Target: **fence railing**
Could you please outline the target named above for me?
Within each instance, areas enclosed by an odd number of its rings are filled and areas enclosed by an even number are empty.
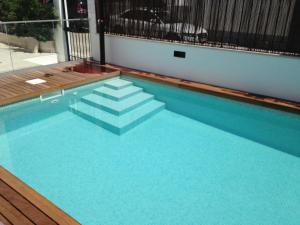
[[[88,19],[80,19],[78,20],[70,19],[66,22],[66,26],[65,31],[67,36],[68,42],[69,56],[69,60],[88,59],[91,57],[91,47],[90,40],[89,23]]]
[[[300,0],[105,0],[105,12],[106,32],[114,34],[132,36],[150,39],[157,39],[171,41],[184,42],[201,45],[240,49],[254,51],[259,51],[297,55],[300,53],[300,44],[298,39],[299,35],[299,28]]]
[[[0,73],[12,71],[20,69],[52,64],[72,60],[85,59],[90,58],[90,42],[89,25],[87,19],[70,19],[66,20],[48,20],[20,21],[0,22]]]

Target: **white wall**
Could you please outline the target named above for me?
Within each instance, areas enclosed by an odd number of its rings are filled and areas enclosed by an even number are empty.
[[[300,59],[295,57],[275,56],[228,50],[181,45],[168,43],[125,38],[115,36],[107,37],[107,49],[109,49],[110,55],[108,61],[115,64],[156,73],[172,76],[189,80],[201,82],[248,92],[280,98],[292,100],[300,102]],[[173,55],[174,50],[186,51],[186,59],[174,58]]]
[[[162,74],[184,79],[240,90],[253,93],[296,101],[300,102],[300,58],[294,57],[276,56],[229,50],[182,45],[162,42],[128,38],[115,36],[106,36],[106,54],[107,62],[136,69]],[[99,61],[99,39],[95,29],[96,26],[91,23],[93,57]],[[174,50],[185,51],[187,55],[185,59],[175,58],[173,56]],[[89,10],[90,19],[96,19],[90,10],[95,6],[90,4],[95,0],[89,0],[90,5]]]

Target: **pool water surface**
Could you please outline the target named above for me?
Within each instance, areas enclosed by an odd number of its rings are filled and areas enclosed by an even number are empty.
[[[0,164],[42,194],[84,225],[131,225],[135,224],[144,225],[154,224],[158,225],[207,224],[234,225],[238,224],[249,225],[299,225],[300,209],[300,116],[293,114],[177,88],[126,76],[121,77],[126,80],[154,95],[156,100],[165,103],[165,107],[142,122],[122,134],[118,134],[71,111],[69,106],[79,104],[83,96],[89,95],[92,90],[101,86],[103,81],[70,90],[56,102],[46,101],[41,103],[38,98],[2,108],[0,112]]]

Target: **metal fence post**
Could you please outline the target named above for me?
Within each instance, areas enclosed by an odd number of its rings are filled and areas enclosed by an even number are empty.
[[[62,22],[63,29],[65,33],[66,42],[67,50],[67,58],[69,62],[70,60],[70,49],[69,42],[68,29],[67,22],[69,18],[66,18],[66,9],[67,11],[66,7],[65,2],[66,1],[62,0],[62,10],[63,20],[62,18],[63,24]]]
[[[296,1],[294,8],[294,11],[290,28],[289,36],[288,41],[288,47],[289,51],[294,52],[300,53],[300,42],[299,44],[300,36],[300,1]]]
[[[97,21],[97,24],[99,32],[100,52],[100,64],[103,65],[106,63],[105,54],[105,34],[104,36],[105,30],[104,12],[104,0],[98,0],[98,5],[96,2],[96,10],[98,10],[99,15],[99,17]],[[98,6],[98,9],[97,8]]]

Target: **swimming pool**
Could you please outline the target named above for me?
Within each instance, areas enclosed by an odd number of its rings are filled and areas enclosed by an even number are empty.
[[[239,224],[248,225],[292,225],[299,224],[300,210],[300,115],[294,114],[166,85],[124,75],[122,81],[106,80],[65,91],[62,97],[52,99],[50,95],[22,102],[1,108],[0,115],[0,161],[3,166],[56,204],[84,225],[114,225],[153,224],[157,225],[208,224],[234,225]],[[124,101],[122,105],[112,104],[117,100]],[[137,112],[127,117],[121,117],[133,111]],[[102,98],[94,99],[96,94]]]

